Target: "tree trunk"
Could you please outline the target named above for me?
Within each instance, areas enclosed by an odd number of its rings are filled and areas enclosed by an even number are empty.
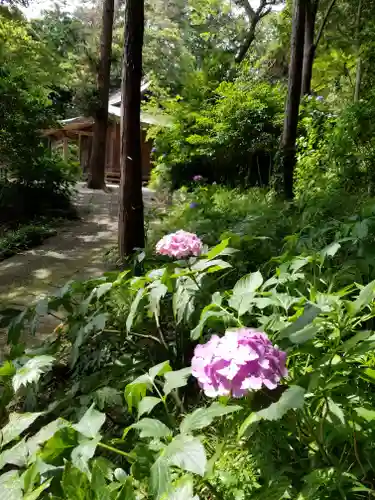
[[[302,77],[302,94],[307,95],[311,94],[311,85],[313,66],[315,55],[315,43],[314,45],[316,19],[318,3],[314,0],[306,0],[305,26],[304,43],[303,68]]]
[[[105,189],[105,183],[106,144],[108,123],[108,107],[110,80],[113,29],[114,9],[114,0],[103,0],[103,16],[100,55],[100,58],[97,79],[98,101],[95,116],[95,120],[93,130],[93,144],[90,162],[90,167],[88,183],[88,187],[94,189]]]
[[[145,240],[142,189],[141,129],[140,124],[141,97],[142,53],[144,30],[144,0],[127,0],[125,8],[125,29],[122,88],[121,139],[121,152],[120,165],[121,173],[119,219],[119,253],[122,260],[133,253],[135,248],[143,248]]]
[[[288,82],[288,93],[286,102],[284,126],[280,149],[280,161],[283,174],[283,186],[286,199],[293,199],[293,177],[296,160],[296,141],[301,93],[302,73],[302,68],[304,48],[305,5],[307,0],[295,0],[294,5],[293,23],[291,43],[291,49]]]
[[[361,48],[361,41],[360,37],[361,31],[361,26],[362,4],[362,0],[359,0],[356,24],[356,35],[357,41],[356,39],[357,47],[357,61],[356,78],[354,96],[354,102],[358,102],[360,97],[360,91],[362,76],[362,71]]]

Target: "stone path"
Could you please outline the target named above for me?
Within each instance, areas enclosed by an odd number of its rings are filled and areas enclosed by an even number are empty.
[[[0,308],[9,307],[19,307],[20,309],[33,304],[42,296],[59,288],[69,280],[82,279],[98,276],[109,269],[104,258],[105,251],[116,243],[117,231],[118,186],[109,186],[111,192],[96,191],[87,189],[82,182],[77,188],[76,204],[81,216],[80,220],[68,223],[60,229],[57,235],[48,239],[40,246],[10,258],[0,263]],[[150,206],[152,199],[152,191],[143,188],[145,206]]]

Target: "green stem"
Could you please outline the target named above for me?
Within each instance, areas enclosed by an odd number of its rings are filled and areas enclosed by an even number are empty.
[[[130,454],[118,449],[103,443],[99,442],[98,445],[100,447],[107,450],[121,455],[128,459],[128,461],[133,462],[134,462],[134,457]]]

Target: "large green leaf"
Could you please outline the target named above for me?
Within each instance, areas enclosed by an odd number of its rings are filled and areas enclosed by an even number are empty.
[[[215,402],[210,407],[206,408],[200,408],[194,411],[190,414],[186,416],[183,420],[180,425],[180,430],[182,434],[186,434],[191,432],[195,430],[202,429],[210,425],[216,417],[217,418],[240,410],[243,408],[240,406],[225,406],[219,403]]]
[[[229,268],[233,267],[229,264],[229,263],[223,260],[219,259],[210,260],[206,259],[202,259],[192,266],[192,269],[200,272],[202,271],[206,271],[210,273]]]
[[[94,403],[86,412],[81,419],[78,424],[73,425],[73,428],[78,432],[85,436],[85,437],[93,439],[97,437],[100,429],[104,423],[106,418],[104,414],[94,409]]]
[[[150,437],[155,438],[159,438],[168,437],[172,435],[172,431],[163,423],[156,419],[144,418],[139,421],[131,426],[129,427],[140,431],[140,438],[148,438]]]
[[[169,465],[162,455],[154,463],[151,468],[150,475],[150,489],[152,493],[156,500],[158,500],[168,491],[170,486],[171,476]]]
[[[295,385],[289,387],[281,396],[279,400],[275,403],[273,403],[267,408],[257,412],[258,417],[267,420],[278,420],[282,418],[290,409],[301,409],[304,403],[304,398],[305,390],[299,386]]]
[[[123,485],[115,498],[115,500],[137,500],[134,490],[131,477],[128,477]],[[98,496],[98,500],[105,500],[105,499],[101,497],[99,498]]]
[[[203,477],[205,473],[207,463],[207,459],[204,447],[200,440],[198,438],[188,435],[180,434],[175,437],[165,450],[163,455],[169,464],[173,465],[182,469],[199,475]]]
[[[27,445],[29,450],[30,456],[37,452],[43,443],[44,443],[54,436],[54,435],[58,430],[70,425],[68,422],[61,418],[58,418],[40,429],[35,435],[31,437],[27,440]]]
[[[144,374],[126,386],[124,395],[128,406],[128,410],[131,414],[133,407],[137,407],[142,398],[146,395],[147,390],[152,388],[152,382],[149,374]]]
[[[163,401],[159,398],[146,396],[140,402],[138,406],[138,417],[139,419],[142,415],[147,414],[151,412],[155,406],[162,402]]]
[[[155,377],[164,375],[166,373],[172,371],[169,361],[166,361],[161,363],[150,368],[148,373],[152,382],[154,381]]]
[[[87,476],[69,462],[65,463],[64,471],[62,481],[61,483],[64,494],[64,499],[75,500],[86,500],[91,497],[91,490],[89,482]]]
[[[191,477],[186,477],[179,481],[178,483],[168,495],[168,499],[166,497],[165,500],[200,500],[198,496],[194,496],[193,488],[194,486],[193,481]]]
[[[18,369],[12,380],[13,388],[16,393],[22,385],[25,386],[28,384],[38,382],[43,372],[49,371],[52,367],[55,358],[51,356],[41,355],[42,356],[37,356],[27,361],[27,362],[22,368]]]
[[[75,467],[87,475],[90,480],[91,478],[91,473],[88,465],[88,461],[94,456],[97,446],[101,438],[100,434],[94,439],[86,439],[80,442],[80,443],[77,447],[73,449],[71,456],[72,462]]]
[[[0,432],[1,439],[0,440],[0,447],[4,446],[20,436],[37,418],[43,414],[41,411],[36,413],[25,413],[21,414],[15,413],[11,413],[9,416],[9,422]]]
[[[308,325],[313,322],[313,320],[321,313],[321,309],[316,306],[312,304],[308,304],[305,308],[303,314],[297,318],[297,320],[292,323],[288,326],[279,332],[279,338],[290,338],[291,335],[301,331]]]
[[[254,297],[254,293],[259,289],[263,282],[263,278],[260,272],[259,271],[251,273],[243,277],[238,281],[233,289],[233,293],[228,303],[230,307],[238,311],[238,313],[240,316],[246,313],[250,308],[253,302]]]
[[[2,452],[0,455],[0,471],[6,464],[11,464],[20,467],[26,466],[29,455],[29,450],[27,445],[24,439],[23,439],[11,448]]]
[[[0,488],[1,500],[23,500],[22,485],[22,480],[19,475],[18,471],[13,470],[6,473],[0,476]]]
[[[137,293],[131,305],[129,313],[126,322],[126,328],[129,333],[131,329],[136,315],[138,310],[139,305],[145,293],[145,289],[144,288],[140,288],[137,292]]]
[[[217,245],[209,250],[206,256],[208,260],[214,259],[216,257],[223,254],[228,255],[227,250],[232,251],[228,253],[232,253],[236,250],[227,248],[229,244],[230,238],[222,240],[218,245]]]
[[[165,383],[163,389],[165,395],[167,396],[173,390],[185,386],[189,377],[191,374],[191,367],[187,367],[176,371],[169,372],[164,374],[165,379]]]
[[[155,282],[149,290],[149,309],[153,314],[155,318],[157,325],[159,325],[160,307],[160,303],[161,299],[165,296],[168,291],[168,287],[160,282]]]
[[[192,340],[198,340],[201,335],[203,331],[205,325],[207,321],[211,318],[224,318],[228,319],[231,317],[226,311],[218,310],[214,304],[210,304],[204,308],[201,314],[200,320],[197,326],[190,332],[190,336]]]
[[[375,280],[368,284],[363,288],[362,288],[358,297],[354,302],[354,312],[358,312],[364,307],[368,305],[374,300],[375,296]]]
[[[294,344],[302,344],[311,340],[314,338],[319,330],[319,327],[313,324],[311,324],[300,330],[289,335],[289,340]]]

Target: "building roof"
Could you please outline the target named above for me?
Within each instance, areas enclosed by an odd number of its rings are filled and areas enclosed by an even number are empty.
[[[94,124],[94,119],[91,117],[81,116],[63,120],[60,121],[61,127],[52,129],[45,130],[43,135],[52,135],[58,131],[70,131],[81,130],[89,127]],[[170,126],[172,122],[169,116],[161,114],[159,110],[154,113],[141,111],[141,124],[146,126],[151,125],[158,125],[162,127],[166,127]],[[121,89],[112,93],[109,97],[108,111],[109,116],[117,120],[121,118]],[[141,95],[150,87],[150,81],[142,82],[141,89]]]

